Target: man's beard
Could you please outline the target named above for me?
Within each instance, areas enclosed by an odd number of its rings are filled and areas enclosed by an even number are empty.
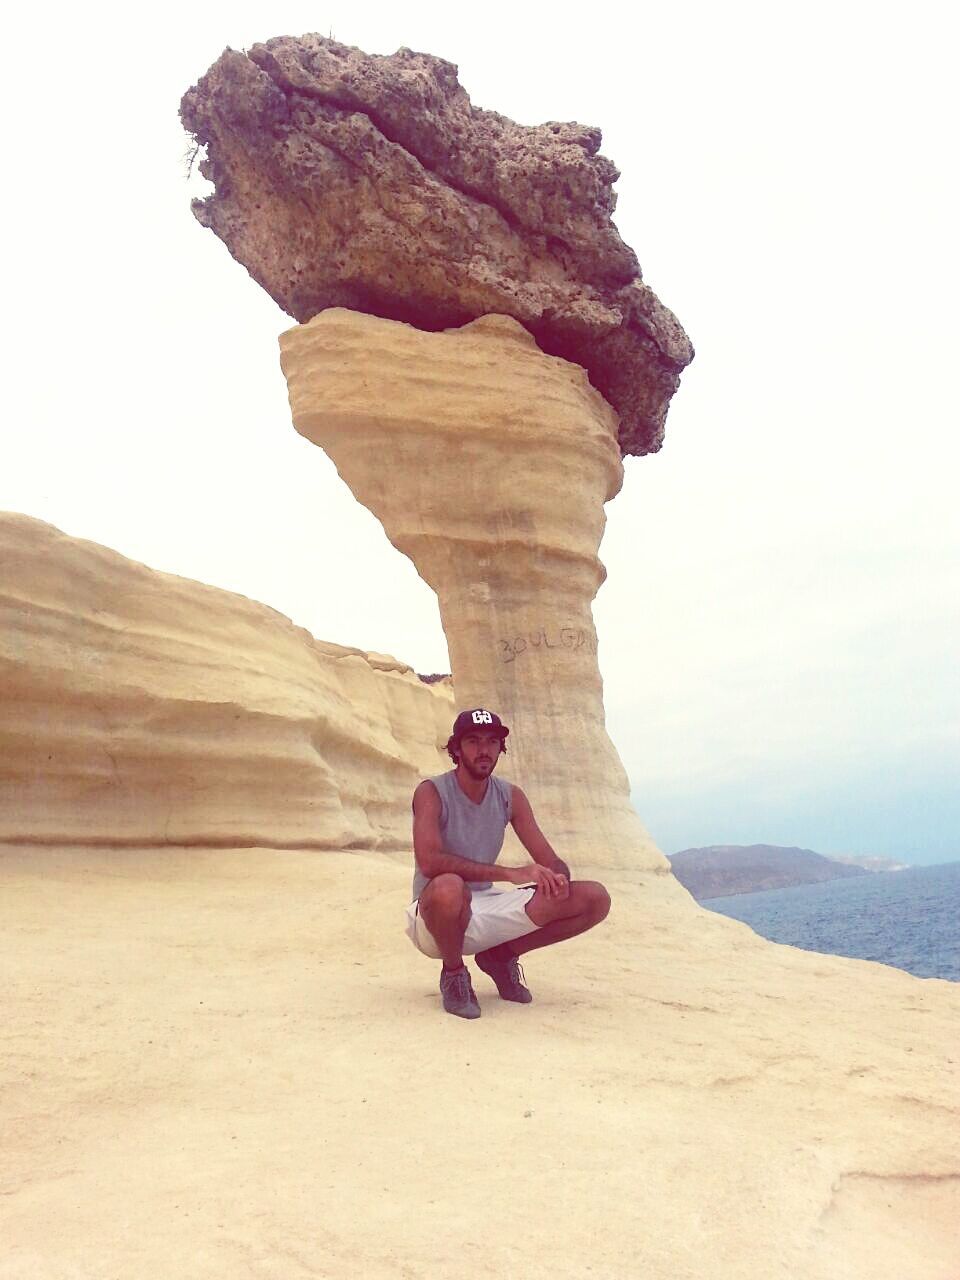
[[[495,761],[490,759],[489,764],[485,763],[483,768],[478,768],[471,764],[461,757],[461,762],[465,770],[472,779],[478,781],[484,780],[492,772],[495,765]]]

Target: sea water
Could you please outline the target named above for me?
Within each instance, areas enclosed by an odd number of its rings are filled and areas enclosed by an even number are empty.
[[[820,883],[705,900],[702,906],[743,922],[768,939],[808,950],[876,961],[897,967],[920,977],[938,977],[960,982],[960,862],[890,872],[874,873]]]

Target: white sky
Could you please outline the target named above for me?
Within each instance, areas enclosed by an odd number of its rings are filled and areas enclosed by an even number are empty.
[[[393,653],[423,672],[449,669],[434,596],[344,487],[324,455],[292,431],[276,338],[291,322],[188,211],[205,184],[187,178],[178,100],[226,46],[314,30],[383,54],[403,44],[451,59],[474,102],[525,123],[573,119],[603,127],[604,150],[621,168],[617,222],[652,285],[688,330],[699,352],[673,403],[661,455],[631,461],[600,552],[611,574],[596,603],[609,726],[631,776],[637,808],[666,852],[694,844],[768,842],[929,862],[960,858],[958,399],[956,371],[958,270],[956,33],[950,5],[698,3],[615,5],[273,3],[178,3],[152,9],[35,5],[6,26],[6,403],[0,509],[26,512],[157,567],[262,599],[327,640]]]

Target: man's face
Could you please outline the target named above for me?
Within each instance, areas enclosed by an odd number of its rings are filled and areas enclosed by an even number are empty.
[[[491,774],[501,753],[501,739],[498,733],[488,730],[476,730],[465,735],[460,739],[459,748],[460,762],[469,776],[477,780],[483,780]]]

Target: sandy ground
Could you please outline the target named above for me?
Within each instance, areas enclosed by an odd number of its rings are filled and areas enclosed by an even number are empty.
[[[1,951],[6,995],[1,1070],[1,1280],[101,1280],[350,1277],[621,1277],[773,1280],[956,1280],[960,1275],[960,986],[914,979],[881,966],[805,954],[758,940],[743,926],[698,910],[682,892],[651,879],[613,881],[614,910],[591,935],[530,955],[524,968],[536,1002],[524,1008],[501,1002],[484,974],[474,976],[484,1015],[472,1024],[441,1013],[436,987],[439,966],[417,955],[400,930],[410,872],[406,862],[373,855],[236,850],[7,849],[0,852]]]

